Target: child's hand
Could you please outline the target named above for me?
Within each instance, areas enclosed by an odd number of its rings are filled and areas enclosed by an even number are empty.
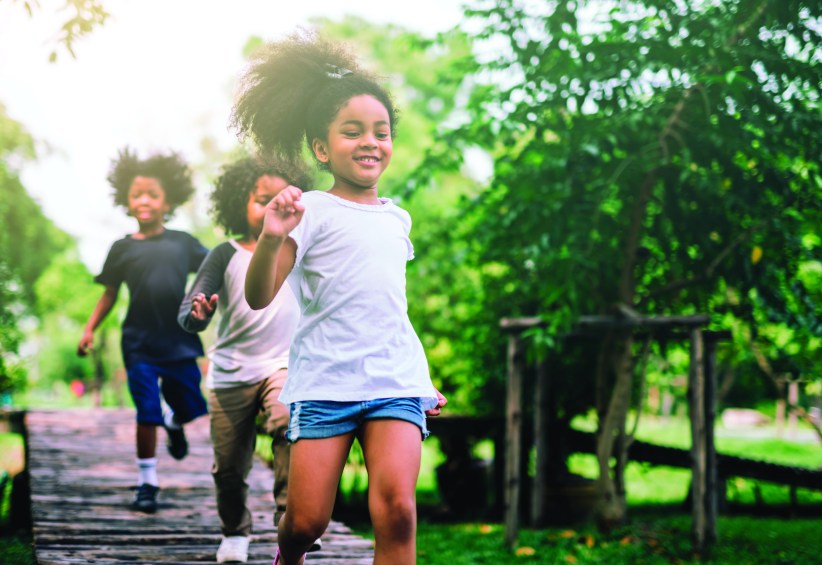
[[[218,299],[218,294],[212,294],[210,298],[207,299],[203,293],[199,293],[192,298],[192,306],[191,317],[199,321],[204,321],[212,316],[216,307]]]
[[[438,403],[436,407],[425,411],[425,414],[429,416],[437,416],[441,414],[441,408],[447,404],[447,399],[437,390],[436,392],[438,400]]]
[[[300,202],[302,191],[293,185],[289,185],[273,198],[266,207],[264,222],[261,237],[265,236],[283,239],[295,228],[300,221],[304,212],[304,207]]]
[[[93,332],[88,331],[84,331],[83,335],[78,345],[77,352],[78,356],[85,357],[93,347]]]

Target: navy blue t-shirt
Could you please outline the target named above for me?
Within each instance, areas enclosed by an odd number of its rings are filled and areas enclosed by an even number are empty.
[[[125,281],[129,291],[130,299],[127,314],[122,326],[121,348],[125,366],[138,362],[162,363],[191,359],[203,355],[202,344],[198,335],[187,332],[180,327],[176,318],[180,304],[184,296],[188,273],[196,272],[209,250],[188,233],[166,229],[162,234],[145,239],[135,239],[131,235],[119,240],[112,245],[101,272],[94,280],[100,284],[117,287]]]

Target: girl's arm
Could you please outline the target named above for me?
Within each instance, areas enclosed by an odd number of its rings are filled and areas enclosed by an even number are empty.
[[[302,218],[305,209],[299,201],[303,191],[293,186],[289,186],[282,191],[267,205],[263,228],[250,262],[245,283],[245,296],[250,308],[257,310],[264,308],[272,301],[284,283],[296,260],[296,243],[287,235],[295,228]]]
[[[296,245],[293,239],[287,237],[283,240],[269,239],[260,237],[249,265],[245,283],[245,296],[250,308],[256,310],[264,308],[269,305],[279,291],[293,267],[296,259]]]
[[[85,356],[93,346],[93,335],[94,331],[102,322],[111,310],[115,303],[119,292],[119,286],[111,286],[107,285],[101,297],[95,307],[84,329],[84,331],[77,349],[78,356]]]

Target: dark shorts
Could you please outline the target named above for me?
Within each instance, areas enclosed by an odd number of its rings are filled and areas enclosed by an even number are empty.
[[[178,422],[186,423],[207,413],[207,405],[200,388],[201,373],[195,359],[180,362],[156,364],[143,362],[133,363],[127,367],[128,383],[132,398],[137,410],[137,423],[159,426],[163,424],[163,411],[161,403],[161,396],[174,412]]]
[[[302,438],[315,439],[332,437],[356,431],[364,421],[376,419],[393,419],[407,421],[419,427],[423,441],[429,434],[426,424],[426,418],[420,398],[386,398],[366,401],[350,402],[320,401],[302,401],[289,404],[290,414],[289,427],[285,437],[293,443]]]

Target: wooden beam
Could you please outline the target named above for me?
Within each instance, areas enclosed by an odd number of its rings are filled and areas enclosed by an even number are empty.
[[[504,512],[505,524],[505,542],[509,548],[514,548],[518,540],[521,486],[521,471],[522,413],[523,372],[523,358],[520,339],[517,335],[511,335],[508,342],[507,359],[508,374],[506,414],[506,439]]]
[[[704,392],[705,430],[706,483],[705,502],[706,524],[706,541],[709,545],[717,540],[717,517],[720,493],[719,488],[725,488],[725,481],[718,482],[718,464],[715,443],[714,425],[716,420],[717,405],[716,396],[717,386],[716,363],[716,340],[705,340],[704,371],[705,388]]]
[[[701,314],[697,315],[675,316],[640,316],[628,318],[609,316],[580,316],[576,326],[581,329],[589,328],[600,329],[660,329],[676,327],[680,328],[701,327],[707,325],[710,319],[707,315]]]
[[[704,348],[701,331],[697,329],[692,329],[688,396],[692,439],[691,452],[692,474],[691,488],[692,512],[692,530],[694,549],[701,556],[707,548],[705,502],[706,480],[705,419],[705,407],[704,402],[705,380],[703,360]]]
[[[546,484],[548,473],[548,442],[550,442],[548,424],[548,404],[549,384],[546,364],[545,361],[537,363],[534,404],[534,419],[533,423],[534,439],[536,454],[534,483],[531,493],[531,527],[538,527],[545,523],[546,517],[545,513],[546,501]]]

